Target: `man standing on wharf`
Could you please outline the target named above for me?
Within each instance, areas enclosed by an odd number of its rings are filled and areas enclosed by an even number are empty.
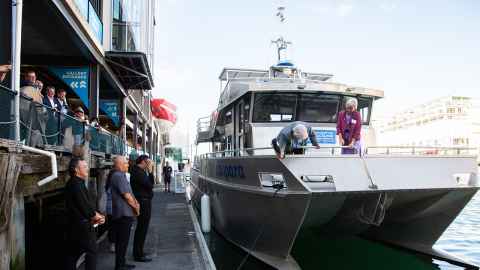
[[[70,179],[67,183],[65,189],[65,196],[68,219],[67,241],[68,241],[66,269],[71,270],[76,270],[77,261],[81,254],[85,252],[85,270],[96,270],[96,258],[97,248],[95,226],[105,222],[105,217],[97,212],[91,203],[88,192],[85,185],[89,171],[87,163],[83,160],[78,158],[74,158],[70,161],[69,168]]]
[[[152,163],[147,155],[142,155],[137,158],[136,163],[131,170],[131,179],[130,183],[134,194],[140,205],[140,214],[137,219],[137,224],[134,237],[133,254],[135,262],[149,262],[152,260],[144,255],[144,245],[151,217],[151,203],[153,196],[153,190],[154,180],[152,172]]]
[[[114,161],[115,172],[111,174],[110,183],[112,198],[112,217],[113,229],[115,236],[115,270],[125,270],[134,268],[136,266],[127,264],[125,257],[130,236],[131,227],[135,216],[139,216],[139,205],[132,193],[132,190],[128,182],[125,174],[128,170],[128,163],[124,156],[117,156]]]

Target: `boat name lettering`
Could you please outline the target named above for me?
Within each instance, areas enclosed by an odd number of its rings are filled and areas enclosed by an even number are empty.
[[[242,166],[234,165],[217,165],[216,168],[216,175],[219,176],[225,177],[240,178],[245,178],[244,171]]]

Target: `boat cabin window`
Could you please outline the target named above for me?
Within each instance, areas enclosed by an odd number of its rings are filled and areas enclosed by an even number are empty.
[[[337,119],[338,111],[345,109],[345,103],[349,96],[331,94],[315,93],[255,93],[252,122],[285,122],[300,121],[326,123],[336,123]],[[357,109],[361,114],[363,124],[369,124],[373,99],[369,97],[356,97],[358,101],[358,105]]]
[[[311,122],[336,123],[337,119],[337,112],[339,107],[340,101],[340,97],[336,95],[314,94],[300,94],[299,97],[297,109],[297,117],[296,119],[300,121]]]
[[[368,124],[370,119],[370,111],[372,104],[372,99],[368,98],[358,98],[358,109],[356,109],[360,112],[362,119],[362,123],[364,124]]]
[[[220,112],[218,116],[217,125],[222,126],[232,123],[233,119],[232,111],[232,107],[227,107],[229,108],[222,109]]]
[[[295,111],[297,99],[297,95],[293,94],[274,94],[270,93],[268,94],[256,94],[255,98],[253,116],[253,122],[274,122],[293,121],[295,118]]]

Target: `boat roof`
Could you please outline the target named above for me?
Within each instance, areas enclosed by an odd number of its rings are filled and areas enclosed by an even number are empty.
[[[228,81],[233,79],[256,78],[269,78],[270,74],[269,70],[254,69],[232,68],[223,68],[223,69],[219,76],[219,81]],[[311,80],[326,81],[334,76],[331,74],[320,73],[302,72],[302,78]],[[284,67],[286,66],[281,66]]]
[[[384,93],[382,90],[360,87],[351,86],[340,83],[312,80],[305,80],[285,78],[259,78],[251,77],[247,78],[229,80],[222,92],[220,96],[218,107],[217,109],[220,110],[234,102],[248,92],[262,93],[263,92],[284,92],[289,93],[293,92],[310,93],[316,93],[335,94],[349,96],[358,96],[371,97],[375,99],[384,98]]]

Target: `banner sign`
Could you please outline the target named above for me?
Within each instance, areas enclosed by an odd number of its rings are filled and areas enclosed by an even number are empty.
[[[314,130],[317,140],[319,144],[336,144],[336,130]]]
[[[89,93],[88,89],[89,85],[89,67],[49,67],[49,70],[53,73],[73,90],[88,109],[89,105]]]
[[[115,126],[119,127],[120,125],[120,107],[119,100],[101,99],[99,105],[100,109],[112,120]]]

